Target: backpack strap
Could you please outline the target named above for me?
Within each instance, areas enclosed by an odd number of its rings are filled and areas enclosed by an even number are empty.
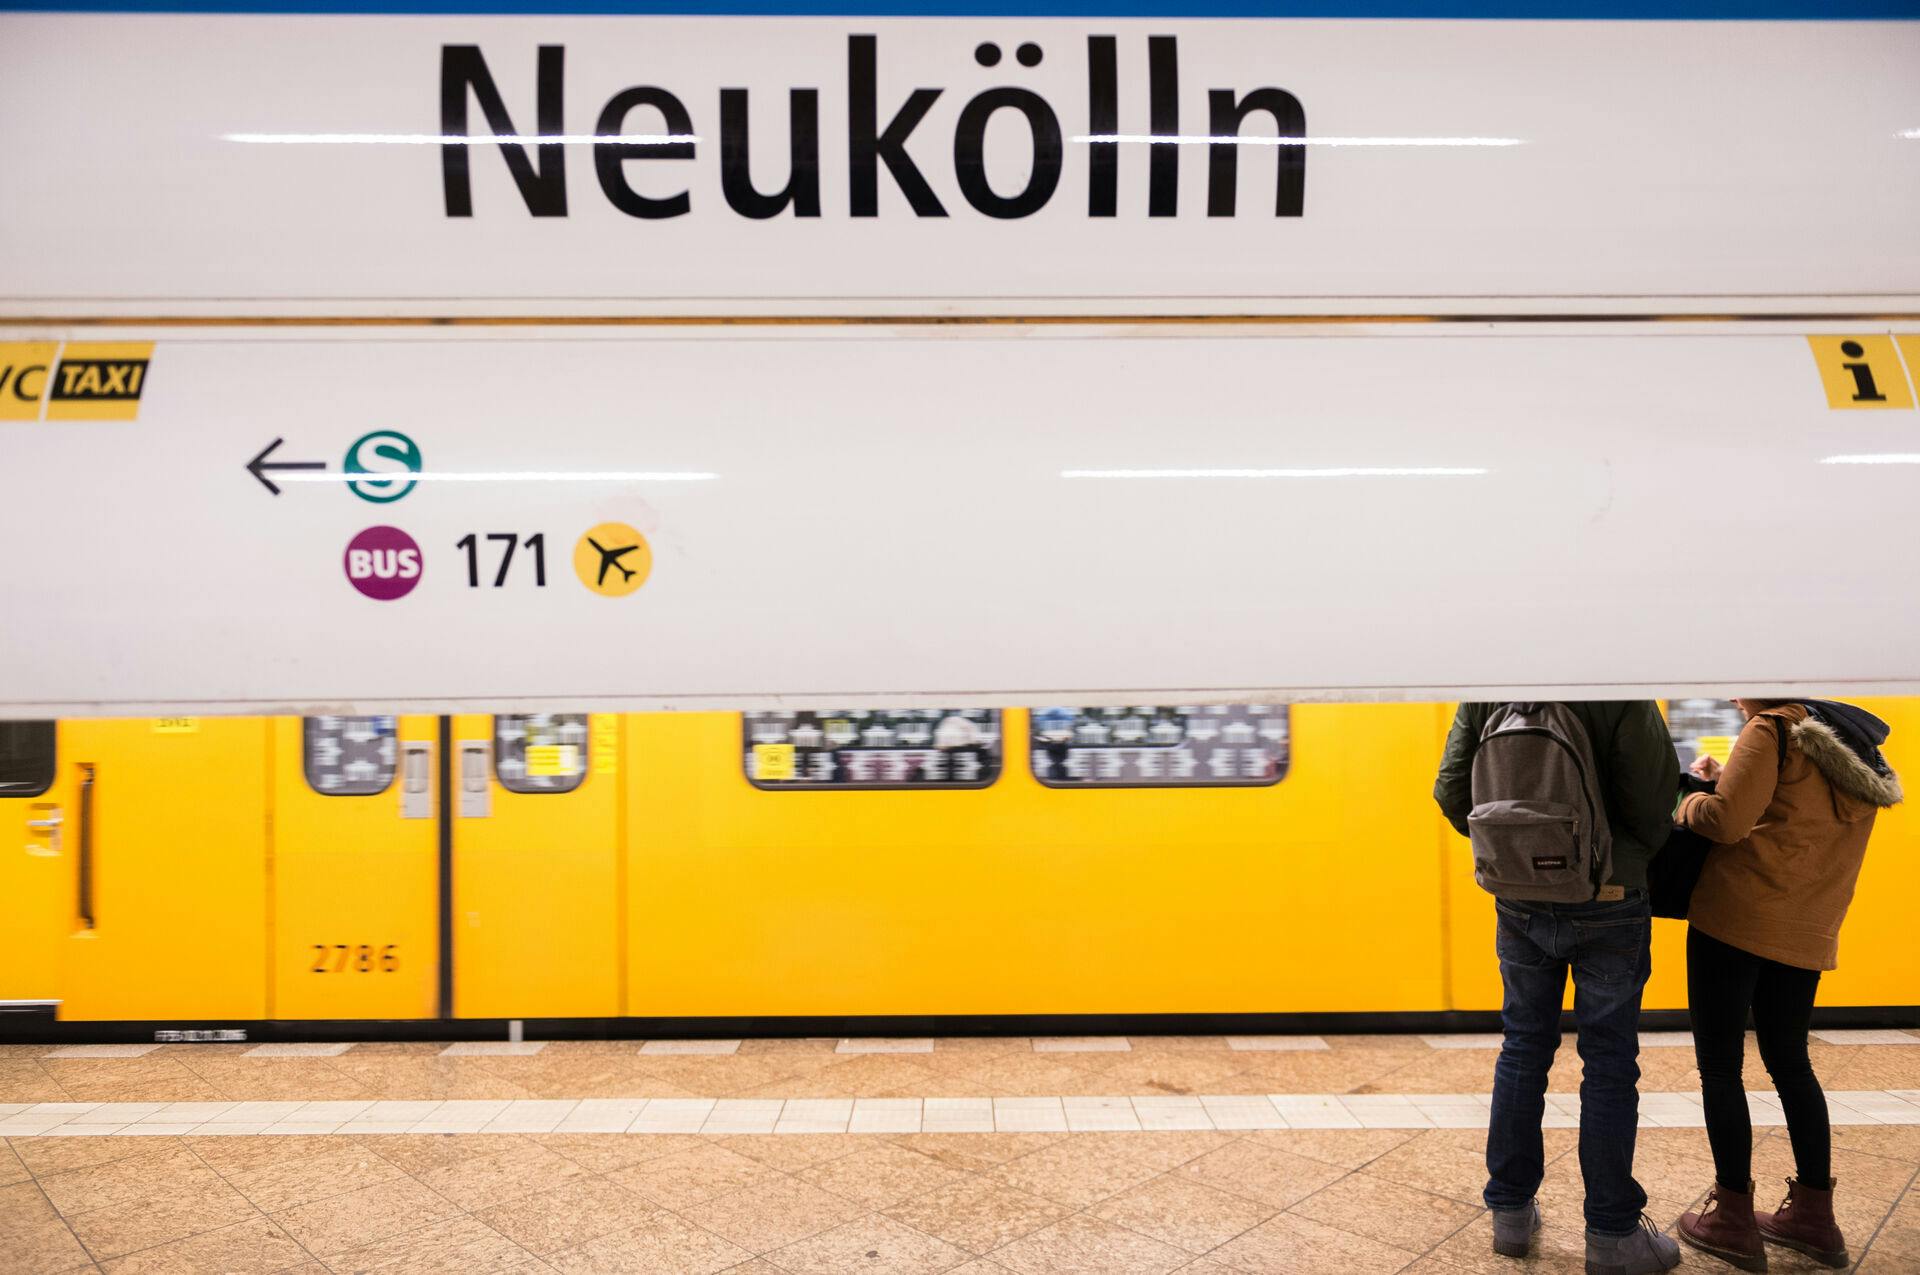
[[[1787,760],[1789,745],[1789,727],[1787,722],[1778,716],[1768,712],[1767,719],[1773,722],[1777,751],[1777,769],[1783,771]]]

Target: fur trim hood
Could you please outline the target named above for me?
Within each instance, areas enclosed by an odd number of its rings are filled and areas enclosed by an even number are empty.
[[[1837,793],[1875,808],[1891,807],[1903,800],[1903,790],[1898,776],[1890,768],[1883,776],[1852,750],[1831,727],[1809,716],[1791,726],[1790,738],[1827,779]]]

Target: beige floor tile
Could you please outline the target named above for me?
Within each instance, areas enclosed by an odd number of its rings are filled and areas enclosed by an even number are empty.
[[[1227,1193],[1183,1175],[1169,1173],[1111,1198],[1089,1211],[1095,1216],[1196,1254],[1204,1254],[1261,1223],[1277,1211],[1271,1206]]]
[[[398,1134],[369,1137],[367,1144],[384,1159],[413,1175],[477,1158],[495,1155],[533,1142],[531,1138],[515,1134],[475,1134],[456,1135],[434,1134]]]
[[[1834,1126],[1831,1131],[1834,1147],[1875,1155],[1920,1167],[1920,1126],[1855,1126]]]
[[[1240,1140],[1181,1165],[1176,1172],[1201,1183],[1281,1210],[1344,1176],[1342,1169],[1250,1140]]]
[[[953,1269],[950,1275],[1001,1275],[1008,1269],[985,1258],[977,1258]]]
[[[987,1175],[998,1182],[1081,1210],[1158,1176],[1157,1170],[1117,1151],[1082,1139],[1071,1137],[992,1169]]]
[[[891,1136],[892,1141],[957,1168],[973,1171],[984,1171],[1060,1141],[1070,1135],[1055,1133],[989,1133],[928,1133]]]
[[[30,1180],[31,1174],[22,1160],[5,1139],[0,1139],[0,1187]]]
[[[724,1136],[714,1144],[786,1172],[796,1172],[824,1162],[853,1154],[875,1144],[889,1145],[881,1138],[862,1135],[826,1134],[747,1134]]]
[[[275,1221],[305,1248],[321,1258],[363,1248],[406,1232],[457,1216],[457,1207],[416,1180],[405,1178],[361,1188],[349,1193],[304,1205],[273,1216]]]
[[[403,1176],[402,1171],[366,1146],[347,1139],[308,1139],[304,1154],[296,1158],[222,1173],[230,1184],[264,1213],[274,1213]],[[206,1139],[233,1144],[254,1140],[246,1138]]]
[[[891,1275],[928,1275],[948,1271],[970,1260],[970,1253],[886,1217],[868,1215],[773,1251],[766,1259],[782,1270],[798,1275],[837,1275],[856,1270],[883,1271]]]
[[[557,1134],[531,1135],[533,1142],[568,1158],[591,1172],[603,1173],[706,1145],[708,1141],[698,1135],[644,1134]]]
[[[967,1177],[921,1196],[901,1202],[884,1212],[891,1218],[975,1254],[984,1254],[1069,1216],[1074,1210],[1069,1206],[985,1178]]]
[[[1487,1178],[1485,1159],[1485,1134],[1477,1130],[1425,1130],[1370,1162],[1366,1167],[1371,1176],[1473,1205],[1480,1205]],[[1554,1142],[1546,1142],[1548,1160],[1558,1159]]]
[[[1282,1213],[1216,1250],[1210,1257],[1251,1275],[1313,1271],[1338,1271],[1346,1275],[1392,1275],[1413,1262],[1420,1254],[1315,1222],[1291,1213]]]
[[[489,1208],[474,1216],[536,1255],[544,1256],[644,1221],[659,1207],[605,1178],[581,1176],[554,1190],[538,1193]]]
[[[1232,1092],[1231,1078],[1240,1075],[1242,1055],[1223,1051],[1203,1054],[1154,1054],[1088,1055],[1084,1064],[1088,1070],[1103,1078],[1105,1091],[1109,1093],[1178,1095]]]
[[[1086,1214],[1077,1214],[1026,1236],[994,1252],[989,1260],[1019,1275],[1164,1275],[1191,1261],[1191,1253]]]
[[[259,1216],[255,1208],[228,1185],[197,1183],[162,1189],[135,1200],[125,1200],[89,1211],[72,1214],[67,1219],[74,1233],[96,1259],[102,1260],[193,1236]]]
[[[546,1255],[548,1264],[565,1275],[709,1275],[734,1268],[753,1256],[740,1247],[663,1209],[635,1224],[581,1244]]]
[[[219,1272],[223,1275],[267,1275],[272,1272],[280,1272],[309,1260],[307,1254],[279,1227],[266,1218],[252,1217],[234,1224],[138,1252],[103,1264],[108,1275],[204,1275],[208,1272]]]
[[[1223,1091],[1239,1093],[1341,1093],[1380,1091],[1388,1086],[1376,1086],[1376,1082],[1412,1061],[1406,1054],[1368,1050],[1346,1051],[1337,1050],[1277,1053],[1239,1053],[1232,1055],[1238,1065],[1236,1079],[1223,1083]]]
[[[11,1061],[0,1060],[0,1102],[72,1101],[72,1096],[44,1069],[38,1060],[15,1059]]]
[[[465,1211],[472,1212],[524,1196],[556,1188],[567,1179],[586,1172],[576,1162],[529,1141],[500,1152],[426,1170],[416,1175],[421,1182]]]
[[[385,1271],[415,1275],[512,1275],[538,1268],[531,1254],[505,1237],[469,1217],[458,1217],[388,1238],[328,1260],[335,1271],[362,1273]]]
[[[1424,1253],[1476,1218],[1483,1210],[1469,1204],[1368,1176],[1362,1172],[1352,1174],[1292,1206],[1290,1212],[1317,1222],[1385,1243]]]
[[[0,1269],[27,1275],[45,1275],[91,1265],[89,1257],[55,1209],[32,1181],[0,1187]]]
[[[753,1253],[762,1255],[847,1221],[866,1212],[857,1204],[786,1175],[776,1175],[759,1183],[681,1211],[686,1219]]]
[[[44,1177],[108,1163],[135,1155],[152,1153],[160,1147],[152,1140],[117,1137],[35,1137],[15,1139],[12,1146],[19,1159],[33,1174]],[[169,1138],[164,1145],[173,1145]]]
[[[680,1210],[778,1176],[778,1171],[754,1159],[709,1143],[688,1150],[649,1160],[606,1174],[612,1181],[670,1209]]]
[[[356,1150],[361,1144],[347,1138],[264,1134],[243,1136],[189,1135],[179,1142],[214,1171],[228,1178],[310,1160],[314,1155]]]
[[[1130,1132],[1106,1132],[1076,1135],[1075,1140],[1116,1152],[1160,1172],[1168,1171],[1236,1140],[1240,1134],[1210,1130]]]
[[[168,1137],[150,1151],[139,1152],[104,1163],[39,1177],[40,1185],[57,1209],[69,1216],[117,1204],[143,1200],[159,1192],[209,1189],[222,1180],[177,1140]]]
[[[157,1056],[134,1059],[45,1059],[40,1065],[61,1089],[65,1100],[84,1102],[135,1101],[212,1101],[235,1096],[223,1093],[176,1058]]]
[[[884,1209],[903,1200],[965,1180],[968,1174],[913,1150],[884,1141],[846,1156],[834,1158],[797,1172],[796,1177],[856,1203],[866,1210]]]
[[[1362,1129],[1300,1129],[1296,1130],[1254,1130],[1243,1135],[1250,1141],[1351,1170],[1357,1169],[1418,1136],[1418,1130]]]
[[[743,1040],[738,1052],[742,1055],[764,1054],[769,1055],[831,1055],[836,1051],[839,1038],[834,1037],[816,1038],[764,1038]]]

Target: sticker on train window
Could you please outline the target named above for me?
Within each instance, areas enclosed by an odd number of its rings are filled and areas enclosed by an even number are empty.
[[[1031,764],[1034,777],[1047,786],[1065,788],[1124,787],[1255,787],[1275,784],[1286,775],[1290,762],[1290,712],[1286,705],[1219,705],[1211,706],[1147,706],[1100,708],[1049,706],[1031,710]]]
[[[40,796],[51,787],[55,776],[55,723],[50,720],[0,721],[0,798]]]
[[[1746,720],[1734,701],[1714,699],[1674,699],[1667,702],[1668,727],[1680,766],[1684,769],[1703,753],[1724,764]]]
[[[494,768],[501,786],[515,793],[566,793],[578,788],[586,775],[589,753],[589,720],[587,714],[513,714],[494,717]]]
[[[391,786],[397,770],[396,718],[390,715],[374,716],[320,716],[303,718],[302,757],[306,780],[313,790],[326,796],[367,796],[383,793]]]
[[[748,781],[767,790],[923,789],[986,788],[998,779],[1002,765],[1000,712],[992,709],[940,709],[872,710],[834,709],[790,712],[750,712],[742,715],[743,768]]]

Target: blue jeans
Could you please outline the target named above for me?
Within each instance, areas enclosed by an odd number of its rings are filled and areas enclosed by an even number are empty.
[[[1504,986],[1504,1043],[1496,1066],[1486,1155],[1489,1178],[1483,1197],[1489,1209],[1523,1209],[1533,1198],[1545,1174],[1541,1124],[1549,1070],[1561,1039],[1561,1007],[1569,968],[1573,974],[1578,1051],[1583,1062],[1579,1155],[1586,1190],[1585,1217],[1589,1231],[1620,1236],[1635,1229],[1648,1198],[1631,1173],[1637,1128],[1638,1022],[1643,989],[1650,972],[1650,907],[1645,891],[1630,890],[1622,901],[1558,904],[1497,901],[1497,949]]]

